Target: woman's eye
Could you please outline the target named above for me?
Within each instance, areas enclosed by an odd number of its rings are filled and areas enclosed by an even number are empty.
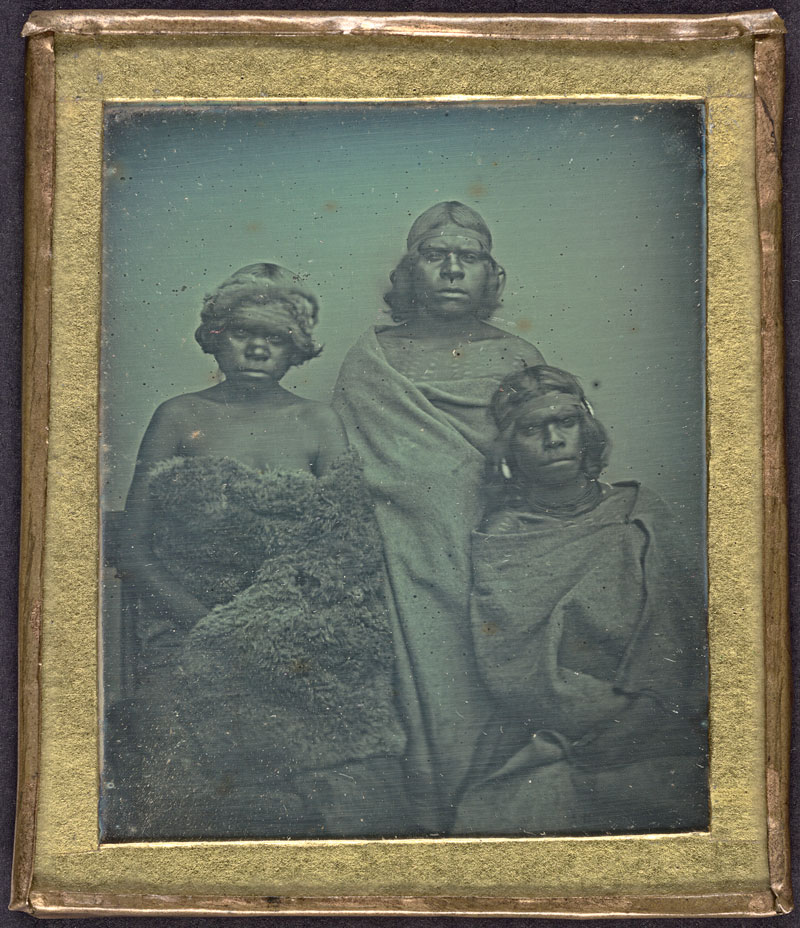
[[[473,264],[478,261],[478,256],[470,253],[460,255],[460,260],[466,264]]]
[[[569,428],[575,425],[576,421],[575,417],[567,417],[561,420],[561,425],[565,427]]]
[[[276,346],[281,346],[286,344],[286,339],[282,336],[270,336],[267,340],[269,344]]]

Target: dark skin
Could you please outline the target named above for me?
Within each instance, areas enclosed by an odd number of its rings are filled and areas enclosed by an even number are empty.
[[[509,463],[520,484],[537,504],[556,508],[573,503],[590,484],[582,465],[583,447],[580,413],[576,405],[561,403],[550,407],[523,412],[518,421],[509,448]]]
[[[542,356],[533,345],[477,318],[477,314],[485,303],[491,279],[490,258],[480,243],[465,230],[465,235],[433,235],[419,246],[414,272],[415,308],[413,317],[399,325],[379,330],[376,336],[391,365],[401,373],[413,379],[449,380],[484,373],[501,374],[514,368],[510,359],[522,358],[527,365],[543,364]]]
[[[150,542],[153,520],[147,485],[149,472],[154,465],[174,457],[199,456],[225,456],[258,470],[305,471],[320,477],[348,448],[340,418],[329,406],[299,397],[282,387],[279,381],[297,360],[291,339],[265,320],[256,308],[244,306],[235,311],[216,341],[214,353],[226,380],[206,390],[174,397],[157,408],[143,437],[126,505],[132,548],[126,567],[141,592],[156,601],[156,613],[181,615],[182,622],[198,620],[208,612],[204,605],[170,576],[151,556]]]

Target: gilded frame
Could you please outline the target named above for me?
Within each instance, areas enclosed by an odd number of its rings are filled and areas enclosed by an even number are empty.
[[[40,916],[131,914],[170,915],[259,914],[663,915],[764,915],[790,911],[788,800],[789,687],[781,297],[779,156],[782,103],[783,24],[773,11],[717,16],[494,16],[286,13],[106,12],[34,13],[28,24],[25,272],[23,505],[20,609],[21,729],[17,827],[11,907]],[[97,392],[96,328],[99,309],[99,172],[88,171],[97,155],[103,99],[144,99],[148,66],[160,67],[158,99],[242,98],[240,58],[282,48],[294,61],[279,97],[407,98],[407,74],[420,75],[433,57],[440,66],[438,93],[475,95],[677,97],[704,100],[715,129],[709,136],[708,432],[712,770],[712,825],[708,833],[590,838],[165,843],[97,846],[96,735]],[[389,43],[396,55],[381,71],[347,70],[341,51],[367,65]],[[468,44],[474,59],[490,63],[491,79],[472,77],[458,51]],[[744,546],[725,539],[742,510],[752,517]],[[107,50],[104,82],[98,86],[90,57]],[[98,269],[95,275],[68,270],[77,264]]]

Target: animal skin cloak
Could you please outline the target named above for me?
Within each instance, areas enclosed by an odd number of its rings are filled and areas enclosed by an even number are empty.
[[[605,497],[592,512],[566,520],[506,509],[489,522],[503,521],[502,534],[473,533],[472,627],[478,664],[495,703],[492,729],[503,732],[505,749],[480,759],[458,814],[456,832],[486,834],[591,833],[688,830],[707,827],[706,612],[700,564],[690,570],[666,507],[656,496],[632,482],[606,487]]]
[[[111,831],[155,837],[321,837],[394,834],[391,807],[402,808],[402,796],[395,796],[405,739],[394,704],[392,636],[383,598],[383,562],[381,541],[358,464],[351,454],[340,459],[319,480],[309,473],[261,472],[229,458],[199,457],[176,458],[154,467],[148,482],[154,517],[152,553],[177,581],[208,607],[209,612],[192,627],[173,615],[171,623],[142,609],[139,690],[131,720],[143,766],[116,784]]]
[[[483,739],[489,706],[475,663],[468,619],[470,566],[469,557],[470,535],[482,515],[481,486],[485,470],[486,454],[496,431],[488,412],[489,402],[506,370],[495,376],[437,382],[413,382],[389,364],[373,329],[367,331],[346,355],[335,389],[333,405],[342,417],[350,442],[361,458],[383,537],[390,591],[388,597],[394,628],[399,693],[409,741],[407,761],[408,785],[417,802],[417,827],[421,833],[447,833],[451,825],[454,806],[479,742]]]

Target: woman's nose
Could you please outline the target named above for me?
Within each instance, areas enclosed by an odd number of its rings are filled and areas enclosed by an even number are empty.
[[[441,272],[442,276],[455,277],[463,276],[463,270],[460,261],[456,255],[452,253],[447,255],[442,264]]]
[[[559,428],[556,424],[550,424],[546,427],[546,431],[545,435],[547,443],[549,447],[556,447],[564,444],[564,439]]]

